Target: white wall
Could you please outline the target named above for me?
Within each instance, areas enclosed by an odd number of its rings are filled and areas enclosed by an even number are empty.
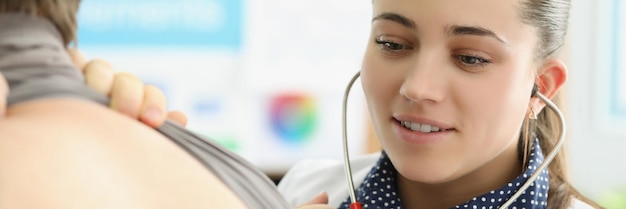
[[[79,17],[79,47],[90,58],[101,57],[112,63],[118,70],[132,72],[148,83],[156,85],[165,90],[171,108],[184,111],[189,117],[188,128],[221,143],[269,173],[282,174],[295,163],[305,158],[330,158],[341,159],[341,109],[343,90],[353,74],[357,72],[369,32],[371,4],[357,0],[164,0],[84,0],[81,6]],[[353,155],[362,153],[365,136],[364,128],[366,124],[360,87],[355,85],[349,111],[349,134]],[[285,102],[285,98],[293,95],[298,98]],[[282,131],[277,131],[278,122],[284,125]],[[308,127],[313,131],[295,133]],[[281,100],[284,108],[277,107]]]
[[[568,105],[570,149],[572,178],[581,191],[593,198],[597,199],[610,190],[626,188],[626,150],[626,124],[623,118],[607,113],[610,94],[608,94],[611,80],[609,76],[611,59],[610,47],[617,43],[612,42],[611,32],[616,24],[612,24],[613,11],[612,0],[572,0],[571,22],[569,34],[568,59],[569,70],[568,93]],[[626,82],[626,78],[622,72],[621,82]],[[625,73],[626,69],[622,65],[621,71]],[[622,21],[622,28],[626,22]],[[622,13],[626,12],[623,8]]]

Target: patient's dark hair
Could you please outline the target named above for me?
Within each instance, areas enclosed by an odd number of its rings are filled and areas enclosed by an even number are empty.
[[[77,25],[76,17],[78,9],[81,0],[0,0],[0,14],[5,13],[15,13],[30,14],[36,16],[41,16],[46,18],[53,22],[61,34],[66,47],[71,42],[75,41],[76,37]]]

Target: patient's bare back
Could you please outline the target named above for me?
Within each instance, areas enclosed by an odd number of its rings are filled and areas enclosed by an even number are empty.
[[[245,208],[243,202],[221,181],[194,158],[157,132],[150,128],[122,115],[111,111],[100,105],[85,100],[66,98],[33,100],[8,107],[6,116],[0,120],[0,208],[131,208],[135,209],[146,208],[154,209],[163,208]]]

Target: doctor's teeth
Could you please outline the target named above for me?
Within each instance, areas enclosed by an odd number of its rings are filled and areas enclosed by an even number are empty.
[[[441,128],[428,124],[424,124],[414,123],[406,121],[402,121],[401,124],[403,126],[408,129],[415,131],[423,132],[426,133],[433,132],[437,132],[441,130]]]
[[[421,127],[419,123],[409,123],[410,126],[407,128],[410,128],[412,130],[420,130]]]

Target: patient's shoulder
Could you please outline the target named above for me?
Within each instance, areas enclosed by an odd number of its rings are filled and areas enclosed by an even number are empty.
[[[165,137],[148,127],[123,115],[113,112],[102,106],[84,101],[61,99],[26,103],[11,107],[6,118],[0,122],[0,208],[198,208],[242,208],[242,203],[224,184],[194,158]]]

